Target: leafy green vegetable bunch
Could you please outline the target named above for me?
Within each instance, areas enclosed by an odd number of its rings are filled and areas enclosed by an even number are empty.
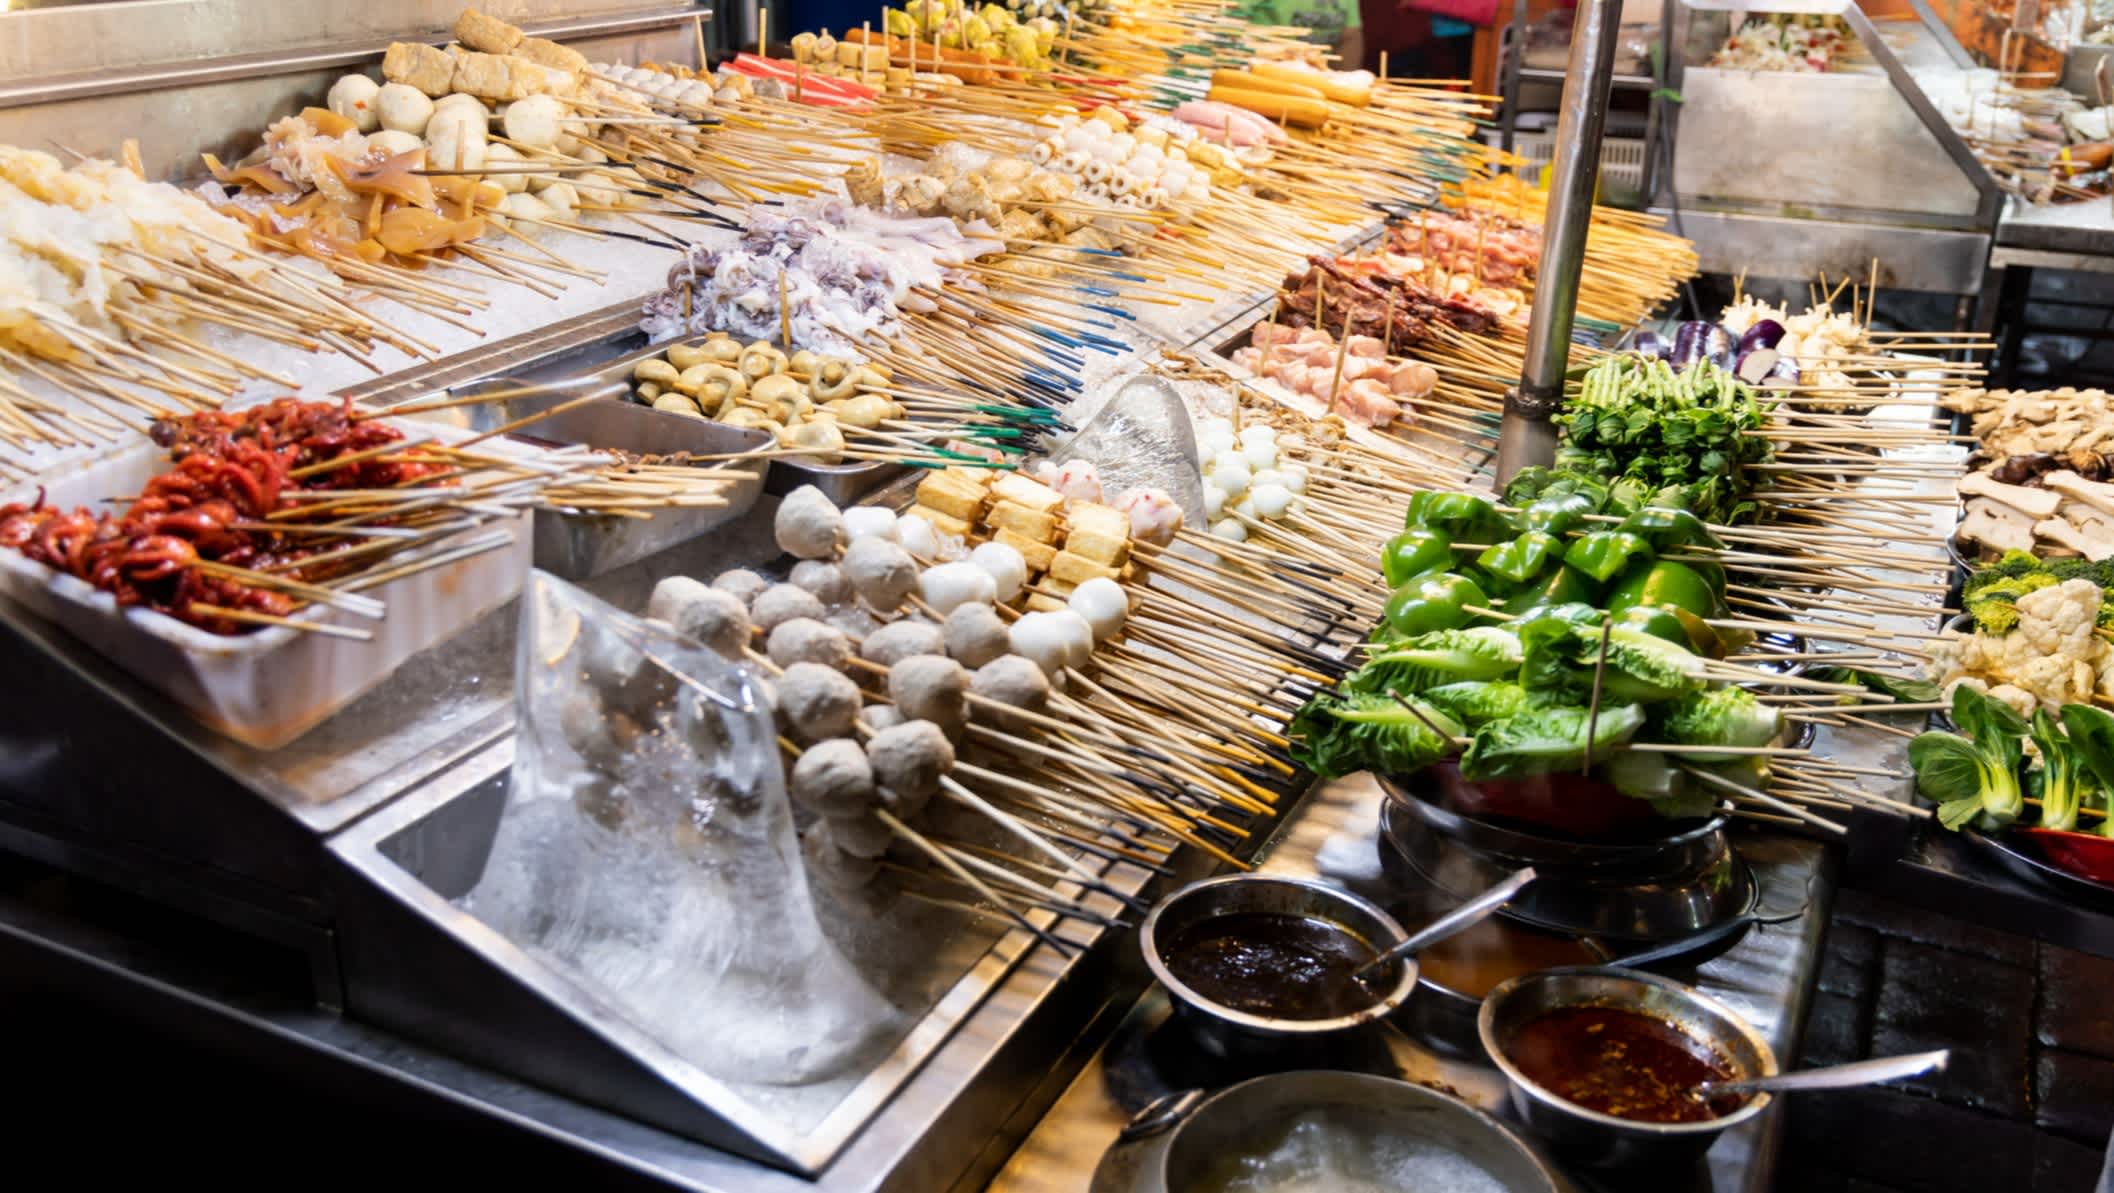
[[[1509,493],[1523,507],[1510,513],[1473,493],[1426,492],[1410,498],[1403,532],[1385,547],[1381,566],[1393,590],[1365,663],[1305,706],[1289,728],[1295,757],[1325,777],[1367,770],[1404,774],[1458,753],[1463,776],[1474,781],[1585,771],[1675,817],[1705,814],[1715,802],[1714,783],[1758,786],[1767,777],[1759,756],[1724,752],[1773,742],[1782,728],[1778,714],[1741,689],[1714,687],[1703,678],[1705,655],[1722,655],[1728,645],[1708,621],[1724,614],[1724,573],[1704,554],[1720,545],[1700,519],[1685,509],[1648,503],[1660,494],[1543,472]],[[1624,751],[1632,740],[1690,747],[1668,752]]]
[[[1753,487],[1747,465],[1765,462],[1773,452],[1767,438],[1753,433],[1764,428],[1769,414],[1752,389],[1726,370],[1703,360],[1677,372],[1663,360],[1628,353],[1608,356],[1586,371],[1580,389],[1554,419],[1565,432],[1555,463],[1557,469],[1586,475],[1633,480],[1658,488],[1677,487],[1689,490],[1687,507],[1705,520],[1725,525],[1753,519],[1757,508],[1746,496]]]
[[[1935,804],[1943,826],[1955,830],[1971,825],[1990,832],[2022,820],[2031,797],[2042,802],[2038,827],[2072,832],[2084,807],[2108,808],[2108,793],[2114,790],[2114,715],[2089,705],[2065,704],[2059,718],[2040,708],[2029,721],[2007,705],[1963,684],[1953,690],[1952,719],[1960,732],[1930,731],[1911,740],[1908,751],[1919,793]],[[2099,819],[2096,832],[2114,837],[2114,816]],[[2031,740],[2038,758],[2029,760],[2023,743]]]
[[[2029,593],[2079,578],[2088,580],[2114,595],[2114,559],[2096,562],[2076,557],[2043,560],[2028,552],[2015,550],[2006,552],[1996,563],[1974,572],[1962,587],[1966,611],[1972,616],[1978,632],[1999,635],[2010,632],[2018,624],[2017,600]],[[2114,598],[2103,601],[2096,621],[2101,628],[2114,629]]]

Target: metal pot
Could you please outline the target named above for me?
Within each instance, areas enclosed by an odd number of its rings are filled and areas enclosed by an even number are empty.
[[[1323,1070],[1279,1073],[1243,1082],[1211,1095],[1192,1090],[1154,1102],[1134,1120],[1094,1174],[1093,1193],[1204,1193],[1222,1188],[1245,1160],[1258,1160],[1280,1144],[1294,1124],[1314,1124],[1354,1148],[1397,1151],[1406,1157],[1386,1175],[1396,1188],[1457,1189],[1467,1164],[1510,1193],[1556,1193],[1566,1185],[1527,1145],[1496,1119],[1458,1100],[1423,1087],[1385,1077]],[[1290,1171],[1286,1188],[1320,1188],[1321,1184],[1296,1184]]]
[[[1408,938],[1403,928],[1379,906],[1341,889],[1318,881],[1260,874],[1236,874],[1201,881],[1173,892],[1153,908],[1141,926],[1140,941],[1148,967],[1169,991],[1178,1014],[1202,1048],[1216,1056],[1256,1056],[1280,1053],[1377,1022],[1402,1005],[1416,987],[1418,970],[1414,960],[1395,961],[1379,982],[1385,992],[1378,1001],[1351,1014],[1327,1019],[1288,1019],[1251,1014],[1213,1003],[1180,981],[1167,967],[1164,948],[1189,928],[1210,919],[1240,913],[1272,913],[1319,919],[1340,926],[1380,953]]]
[[[1566,967],[1527,975],[1499,985],[1484,1001],[1478,1019],[1479,1034],[1489,1057],[1506,1077],[1510,1104],[1517,1118],[1562,1156],[1592,1167],[1660,1166],[1695,1162],[1726,1129],[1755,1118],[1770,1101],[1768,1094],[1753,1095],[1733,1113],[1709,1121],[1689,1123],[1647,1123],[1597,1113],[1556,1096],[1521,1073],[1510,1059],[1510,1045],[1519,1028],[1533,1018],[1556,1008],[1584,1005],[1632,1010],[1662,1019],[1714,1048],[1730,1062],[1736,1077],[1772,1076],[1779,1071],[1769,1044],[1731,1008],[1680,983],[1640,971],[1600,967]]]
[[[1753,909],[1759,891],[1752,875],[1722,831],[1682,835],[1651,856],[1584,867],[1535,862],[1540,879],[1499,912],[1508,919],[1549,931],[1592,936],[1608,941],[1660,941],[1684,937]],[[1381,806],[1381,833],[1389,848],[1383,855],[1383,867],[1399,863],[1405,876],[1459,899],[1488,886],[1516,865],[1510,858],[1487,856],[1426,826],[1399,801],[1391,799]]]

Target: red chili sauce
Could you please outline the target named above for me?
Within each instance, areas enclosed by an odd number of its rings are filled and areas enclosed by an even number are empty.
[[[1530,1081],[1568,1101],[1600,1113],[1641,1122],[1682,1123],[1706,1121],[1732,1113],[1744,1103],[1746,1095],[1728,1094],[1706,1101],[1695,1089],[1702,1082],[1731,1079],[1737,1074],[1722,1056],[1666,1021],[1642,1013],[1600,1006],[1572,1006],[1553,1009],[1521,1025],[1508,1050],[1510,1059]]]

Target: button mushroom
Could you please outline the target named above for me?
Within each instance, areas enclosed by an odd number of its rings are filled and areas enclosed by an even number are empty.
[[[785,354],[770,344],[759,340],[751,343],[741,349],[738,359],[740,371],[753,383],[760,378],[784,371],[787,361]]]

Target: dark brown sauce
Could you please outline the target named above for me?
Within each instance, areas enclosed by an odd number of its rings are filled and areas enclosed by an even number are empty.
[[[1380,1001],[1383,983],[1395,977],[1391,966],[1354,980],[1352,973],[1378,954],[1362,939],[1341,926],[1325,920],[1279,913],[1243,912],[1206,919],[1174,935],[1162,952],[1169,971],[1184,985],[1213,1003],[1250,1014],[1293,1020],[1331,1019],[1357,1013]]]
[[[1596,958],[1576,939],[1516,927],[1494,916],[1433,944],[1417,955],[1422,978],[1438,986],[1478,1000],[1499,984],[1522,975],[1554,967],[1595,964]]]
[[[1512,1062],[1534,1083],[1568,1101],[1597,1112],[1630,1120],[1658,1123],[1703,1122],[1732,1113],[1746,1101],[1744,1095],[1730,1094],[1706,1101],[1695,1091],[1700,1082],[1731,1079],[1735,1074],[1727,1060],[1665,1020],[1632,1011],[1596,1006],[1571,1006],[1549,1011],[1521,1025],[1508,1050]]]

